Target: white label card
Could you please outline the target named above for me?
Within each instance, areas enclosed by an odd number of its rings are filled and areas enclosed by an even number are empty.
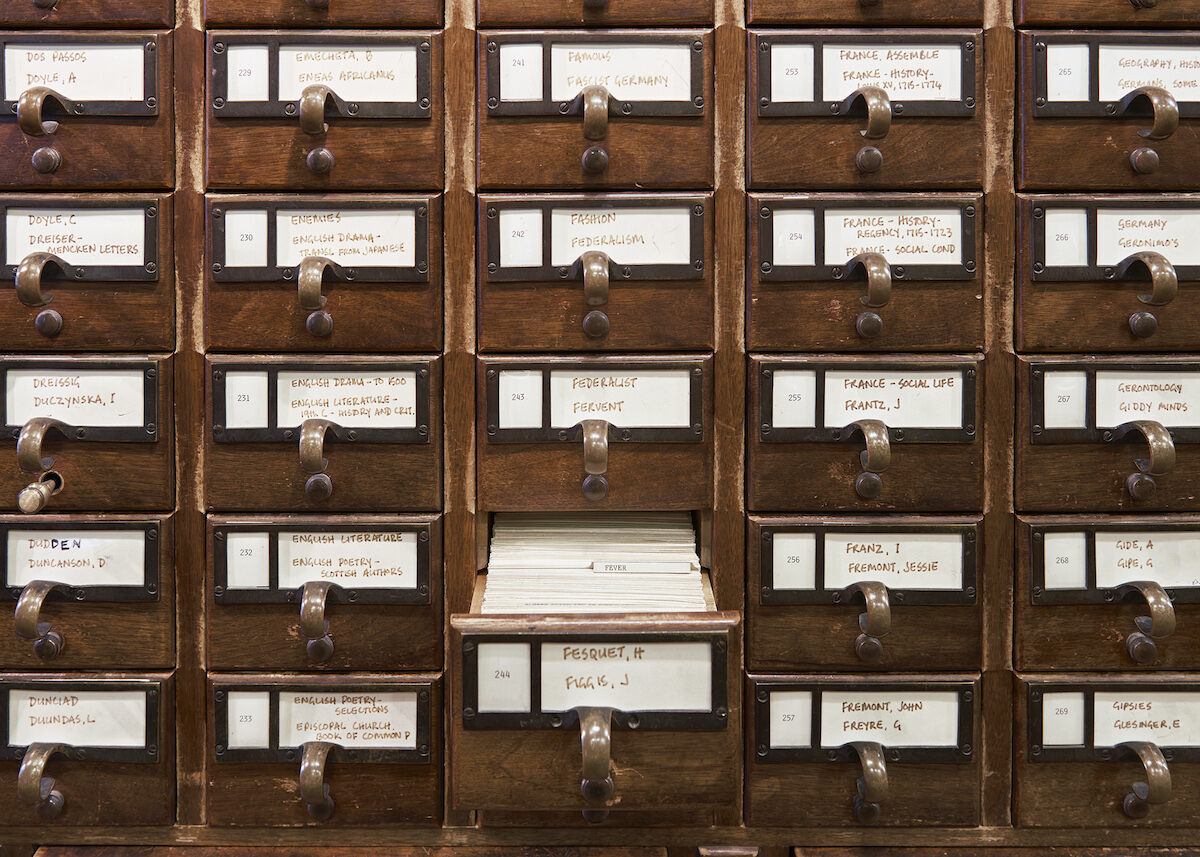
[[[1085,745],[1086,719],[1085,715],[1086,703],[1086,695],[1082,692],[1055,692],[1043,694],[1043,712],[1042,742],[1044,747],[1081,747]]]
[[[264,210],[253,211],[236,209],[225,211],[225,254],[224,267],[229,268],[263,268],[268,266],[268,212]]]
[[[958,733],[960,704],[958,692],[915,689],[911,691],[851,691],[825,690],[821,696],[821,747],[838,747],[853,741],[874,741],[889,747],[957,747],[960,737]]]
[[[550,51],[551,71],[551,100],[570,102],[587,86],[604,86],[617,101],[650,102],[681,101],[690,102],[692,98],[691,68],[693,52],[690,44],[588,44],[553,44]]]
[[[824,45],[822,52],[823,76],[822,96],[824,101],[839,102],[864,85],[883,88],[892,101],[959,101],[962,97],[962,46],[955,44],[892,45],[850,44]]]
[[[1127,45],[1101,44],[1098,49],[1099,73],[1099,100],[1113,102],[1120,101],[1126,94],[1141,87],[1152,86],[1166,89],[1179,102],[1200,102],[1200,51],[1194,43],[1178,45]]]
[[[44,690],[10,689],[8,695],[8,746],[27,746],[35,742],[68,744],[77,747],[118,748],[144,748],[146,743],[147,696],[145,689],[99,690],[59,690],[49,687]]]
[[[618,265],[688,265],[691,261],[691,210],[687,207],[670,208],[553,209],[551,213],[551,266],[570,266],[585,252],[591,250],[603,251]]]
[[[681,428],[691,425],[691,374],[689,369],[656,370],[631,367],[626,370],[555,370],[551,372],[550,386],[551,404],[551,428],[571,427],[587,419],[600,419],[623,428]]]
[[[541,644],[541,704],[543,712],[566,711],[578,706],[603,706],[625,711],[709,712],[712,706],[712,648],[710,642],[696,642],[592,643],[555,642]]]
[[[1103,589],[1115,588],[1125,583],[1142,580],[1155,581],[1165,588],[1180,587],[1200,587],[1200,568],[1194,559],[1200,555],[1200,528],[1192,530],[1148,531],[1129,530],[1121,531],[1096,530],[1093,537],[1095,551],[1096,587]],[[1074,532],[1047,532],[1043,534],[1043,563],[1046,589],[1082,589],[1086,587],[1087,540],[1084,531]]]
[[[6,372],[6,412],[8,425],[22,425],[32,417],[46,417],[60,420],[68,425],[88,427],[130,427],[143,425],[145,417],[145,383],[142,369],[125,370],[113,369],[91,370],[33,369],[11,369]]]
[[[500,96],[503,101],[541,101],[543,97],[543,46],[539,44],[501,44],[499,50],[500,72]]]
[[[775,748],[809,748],[812,743],[812,709],[813,695],[811,691],[772,691],[769,698],[770,712],[770,747]]]
[[[279,564],[279,587],[283,589],[296,588],[309,581],[325,580],[350,588],[391,588],[412,589],[416,588],[417,556],[417,534],[413,532],[376,531],[366,532],[280,532],[278,536]]]
[[[490,642],[477,644],[477,705],[479,713],[526,713],[531,711],[531,643],[510,643]]]
[[[107,266],[141,266],[147,261],[145,244],[146,218],[144,209],[30,209],[8,208],[6,214],[6,265],[17,265],[29,254],[37,252],[51,253],[76,266],[94,265]]]
[[[1087,372],[1073,370],[1063,371],[1044,371],[1043,392],[1043,410],[1044,428],[1049,429],[1081,429],[1087,427],[1086,401],[1087,397]]]
[[[1084,209],[1065,209],[1047,208],[1044,213],[1044,241],[1045,255],[1044,264],[1048,267],[1086,267],[1088,263],[1088,212]]]
[[[1089,102],[1090,72],[1090,53],[1088,44],[1049,44],[1046,51],[1047,75],[1047,100],[1053,102]]]
[[[825,534],[825,588],[838,590],[860,581],[878,581],[893,589],[924,590],[961,590],[963,586],[962,537],[959,533],[902,533],[830,532]]]
[[[1097,211],[1097,266],[1115,266],[1134,253],[1145,250],[1159,252],[1175,266],[1200,266],[1200,209],[1101,209]]]
[[[40,86],[47,87],[73,101],[92,102],[141,102],[145,96],[145,65],[147,53],[142,44],[93,44],[64,43],[39,45],[7,44],[4,51],[5,100],[16,102],[27,89]]]
[[[827,265],[841,264],[862,253],[870,252],[882,254],[890,264],[959,265],[963,264],[962,217],[961,208],[918,209],[830,209],[825,211],[825,236],[824,259]]]
[[[380,45],[343,46],[283,45],[279,48],[279,99],[283,101],[297,101],[306,87],[316,84],[326,85],[343,100],[373,103],[411,103],[417,100],[416,72],[417,68],[417,49],[415,45]]]
[[[1096,428],[1113,428],[1131,420],[1146,419],[1157,421],[1168,427],[1188,427],[1200,425],[1200,371],[1175,371],[1139,373],[1127,371],[1096,371]]]
[[[777,427],[800,428],[811,428],[816,426],[816,409],[817,373],[813,370],[778,370],[773,373],[772,402],[772,425]]]
[[[815,210],[774,210],[772,214],[772,235],[773,265],[777,267],[786,266],[811,266],[816,265]]]
[[[323,741],[333,743],[345,749],[370,748],[416,749],[417,736],[417,695],[415,691],[391,692],[362,691],[346,692],[314,689],[310,691],[279,691],[279,746],[296,747],[311,741]]]
[[[345,427],[378,428],[413,428],[416,424],[416,373],[411,371],[381,372],[352,371],[346,372],[312,372],[280,371],[277,381],[278,421],[279,426],[298,426],[308,418],[325,418]]]
[[[270,693],[266,691],[227,691],[227,744],[230,749],[270,748]]]
[[[1163,747],[1185,747],[1200,746],[1200,692],[1181,692],[1162,691],[1146,689],[1119,691],[1095,691],[1093,698],[1094,712],[1094,747],[1111,747],[1125,741],[1148,741]]]
[[[279,266],[294,267],[307,257],[325,257],[345,266],[388,267],[413,267],[416,263],[416,216],[413,210],[396,209],[346,210],[276,211],[276,261]],[[226,230],[226,245],[238,238]]]
[[[47,580],[61,582],[71,586],[116,586],[141,587],[145,585],[145,566],[146,532],[142,529],[118,530],[73,530],[65,529],[14,529],[8,531],[5,585],[22,587],[34,580]]]
[[[961,370],[911,369],[873,372],[858,370],[828,370],[825,375],[825,401],[824,424],[828,426],[844,426],[863,418],[879,419],[892,428],[915,428],[962,429],[963,401],[963,380]]]

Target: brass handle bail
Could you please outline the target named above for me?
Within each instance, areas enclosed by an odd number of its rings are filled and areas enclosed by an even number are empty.
[[[604,251],[589,250],[584,252],[577,262],[583,282],[585,302],[588,306],[601,306],[607,303],[609,299],[610,267],[610,259]]]
[[[592,85],[584,88],[581,93],[583,120],[583,133],[586,140],[602,140],[607,137],[609,113],[610,93],[604,86]]]
[[[1149,105],[1153,113],[1153,122],[1151,129],[1140,129],[1137,134],[1149,140],[1166,140],[1178,129],[1180,119],[1178,103],[1171,93],[1162,88],[1153,86],[1144,86],[1129,92],[1119,101],[1114,116],[1123,117],[1133,108],[1143,105]]]
[[[328,430],[338,428],[337,424],[327,419],[319,418],[310,418],[303,421],[300,431],[299,453],[302,470],[309,475],[306,481],[305,488],[306,496],[315,501],[327,500],[333,491],[332,479],[324,472],[329,462],[324,456],[325,435]]]
[[[15,608],[15,631],[18,637],[33,642],[33,648],[36,655],[40,660],[49,661],[57,657],[66,645],[61,633],[53,630],[50,622],[41,622],[40,612],[46,598],[53,592],[68,595],[70,590],[66,584],[54,581],[35,580],[30,582],[22,589]]]
[[[1138,663],[1145,664],[1153,662],[1157,656],[1157,640],[1169,637],[1176,629],[1176,616],[1172,602],[1161,585],[1154,581],[1135,581],[1122,584],[1117,589],[1115,595],[1116,601],[1140,600],[1149,607],[1149,615],[1135,617],[1136,630],[1126,638],[1126,648],[1131,658]]]
[[[892,288],[892,271],[885,257],[878,253],[869,252],[856,255],[844,265],[844,275],[847,279],[855,277],[861,272],[867,284],[867,294],[860,299],[867,306],[875,308],[885,306],[890,300]]]
[[[1160,422],[1152,420],[1134,420],[1118,426],[1112,433],[1112,441],[1119,441],[1134,432],[1141,434],[1148,444],[1150,457],[1133,459],[1138,472],[1129,475],[1126,480],[1126,490],[1136,500],[1147,500],[1154,494],[1156,487],[1155,477],[1169,473],[1175,467],[1176,453],[1174,443],[1169,431]]]
[[[35,86],[22,92],[17,103],[17,113],[18,125],[25,134],[32,137],[40,137],[55,134],[59,127],[59,122],[45,119],[43,115],[47,104],[57,104],[64,113],[76,113],[78,109],[74,102],[54,90],[44,86]]]
[[[43,456],[43,446],[47,432],[53,429],[66,436],[67,426],[59,420],[47,417],[33,417],[22,426],[17,443],[17,458],[20,468],[27,473],[42,473],[50,469],[54,463],[54,457]]]
[[[842,590],[848,603],[854,603],[861,597],[865,610],[859,617],[860,633],[855,641],[855,651],[860,660],[867,663],[877,663],[882,656],[883,646],[880,639],[890,632],[891,624],[890,601],[887,587],[879,581],[858,581]]]
[[[1164,804],[1170,800],[1172,792],[1172,783],[1170,771],[1166,760],[1158,746],[1153,743],[1144,741],[1128,741],[1117,745],[1133,752],[1141,763],[1146,781],[1135,781],[1123,802],[1123,811],[1129,818],[1145,818],[1151,805]]]
[[[33,805],[39,817],[44,820],[55,819],[61,812],[65,805],[65,797],[56,787],[55,778],[44,776],[45,767],[51,756],[57,753],[66,754],[69,748],[67,744],[34,742],[28,746],[22,760],[18,774],[18,797],[20,801]]]
[[[882,88],[874,86],[862,86],[844,99],[841,105],[841,115],[848,115],[857,110],[860,102],[865,110],[867,121],[866,128],[860,132],[863,137],[873,140],[883,139],[889,132],[893,117],[893,113],[889,97]]]
[[[327,133],[328,125],[325,120],[327,110],[331,104],[338,116],[347,115],[345,102],[328,86],[321,84],[310,84],[303,90],[298,103],[298,113],[300,126],[303,132],[312,135],[321,135]]]
[[[310,661],[318,664],[327,662],[334,654],[334,643],[329,631],[329,623],[325,615],[327,600],[330,592],[341,593],[341,587],[329,581],[308,581],[301,587],[300,629],[307,642],[306,649]]]
[[[329,336],[333,329],[333,318],[324,308],[328,299],[323,294],[323,285],[327,276],[340,281],[349,281],[349,271],[326,257],[311,256],[302,259],[296,270],[297,287],[300,307],[311,311],[306,321],[306,328],[310,334],[320,337]]]
[[[1153,251],[1139,251],[1123,259],[1116,268],[1114,276],[1119,280],[1132,279],[1135,274],[1151,281],[1151,293],[1137,295],[1140,302],[1153,306],[1168,305],[1178,294],[1178,279],[1176,270],[1172,263],[1161,254]]]
[[[14,277],[17,296],[22,305],[33,308],[41,307],[51,302],[52,297],[42,293],[42,283],[47,271],[56,269],[64,279],[74,279],[76,269],[58,256],[50,253],[37,252],[26,255],[18,265]]]
[[[328,753],[338,745],[327,742],[313,741],[302,744],[302,757],[299,776],[300,793],[310,817],[318,821],[327,821],[333,816],[335,807],[328,784],[324,782]]]
[[[852,423],[843,429],[843,439],[848,440],[861,433],[867,447],[859,454],[860,462],[864,471],[879,473],[887,469],[890,464],[891,452],[887,426],[879,419],[862,419]]]
[[[882,745],[877,742],[861,741],[846,744],[857,755],[862,774],[857,781],[857,792],[852,800],[855,819],[861,824],[871,824],[878,820],[881,812],[880,804],[884,802],[888,795],[888,778]]]
[[[590,822],[597,823],[604,821],[615,798],[615,787],[611,767],[611,722],[613,709],[605,707],[579,707],[575,709],[579,719],[582,755],[581,795],[591,808],[583,810],[583,817]]]
[[[582,490],[586,498],[593,500],[602,500],[607,496],[609,485],[605,475],[608,467],[608,436],[610,424],[606,421],[589,419],[581,422],[584,451],[584,467],[586,475],[582,484]]]

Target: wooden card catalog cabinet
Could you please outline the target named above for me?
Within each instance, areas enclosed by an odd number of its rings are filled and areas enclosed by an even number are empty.
[[[746,775],[748,823],[758,827],[875,826],[916,827],[941,826],[972,827],[980,824],[981,762],[977,750],[981,738],[978,676],[831,679],[817,676],[748,677],[748,693],[754,707]]]
[[[441,95],[442,66],[439,37],[430,33],[325,32],[209,32],[207,175],[210,188],[327,189],[434,189],[443,185],[443,105]]]
[[[99,25],[112,28],[147,27],[169,28],[173,22],[174,4],[168,0],[16,0],[0,8],[0,27],[15,27],[46,28],[79,26],[88,27]]]
[[[477,4],[477,23],[481,26],[536,27],[680,26],[712,25],[714,13],[714,0],[683,0],[667,5],[650,0],[568,0],[564,2],[531,4],[517,0],[480,0]]]
[[[624,194],[599,196],[483,196],[480,200],[480,234],[485,242],[486,256],[481,255],[479,277],[479,327],[481,347],[489,351],[711,350],[713,342],[712,194],[677,196]]]
[[[207,339],[211,348],[241,351],[431,351],[440,349],[442,338],[441,196],[399,197],[324,196],[318,202],[304,197],[209,196],[208,201],[208,280],[206,294]]]
[[[441,389],[440,360],[427,357],[322,358],[305,362],[282,357],[208,358],[208,425],[212,426],[206,447],[207,503],[214,510],[303,510],[360,511],[381,509],[434,510],[441,507],[441,444],[430,439],[441,437]]]
[[[982,568],[978,518],[914,518],[904,517],[837,519],[751,516],[749,523],[747,645],[751,669],[766,671],[830,670],[922,670],[935,663],[939,669],[979,669],[981,653],[981,619],[978,587]]]
[[[696,824],[711,824],[711,814],[735,803],[741,747],[738,718],[737,612],[644,619],[509,619],[462,615],[451,617],[453,674],[462,678],[453,690],[452,791],[454,809],[483,811],[484,823],[504,819],[504,813],[548,814],[562,823],[583,820],[618,825],[667,817],[665,813],[691,811]]]
[[[172,527],[169,517],[95,516],[46,516],[31,519],[20,516],[0,516],[0,598],[5,612],[12,611],[12,630],[0,634],[0,669],[46,669],[103,668],[118,664],[125,668],[169,668],[175,664],[175,596]]]
[[[366,28],[441,27],[443,20],[443,5],[435,0],[321,0],[261,0],[255,3],[244,0],[204,0],[205,21],[209,27],[253,27],[308,28],[357,26]]]
[[[440,669],[442,663],[441,562],[441,518],[275,516],[209,519],[209,602],[207,611],[208,663],[213,669],[348,670]]]
[[[981,348],[983,339],[982,199],[979,195],[961,196],[921,194],[889,195],[764,195],[751,198],[749,340],[751,350],[899,350],[916,351]]]
[[[1031,670],[1132,670],[1140,666],[1156,669],[1200,669],[1200,643],[1195,636],[1200,619],[1200,575],[1194,559],[1200,555],[1200,517],[1110,517],[1022,518],[1019,527],[1015,607],[1017,668]]]
[[[1016,467],[1016,507],[1025,511],[1200,511],[1200,363],[1179,358],[1128,358],[1118,362],[1056,358],[1020,361],[1018,375]]]
[[[983,508],[982,443],[975,420],[982,407],[977,388],[977,360],[968,356],[906,357],[752,358],[750,362],[750,411],[747,424],[752,427],[747,460],[748,507],[758,511],[823,510],[866,511],[969,511]]]
[[[54,196],[0,196],[0,216],[3,220],[3,274],[17,285],[15,299],[0,315],[0,337],[12,350],[31,351],[112,350],[168,350],[174,347],[174,259],[170,197],[86,195]]]
[[[314,677],[266,675],[218,675],[210,677],[208,776],[208,819],[212,825],[254,827],[436,825],[441,819],[441,707],[440,678],[430,675],[353,675]]]
[[[601,33],[562,31],[551,34],[532,32],[486,32],[479,35],[478,186],[484,189],[538,187],[551,188],[696,188],[713,183],[712,31],[608,31]]]
[[[1149,34],[1084,32],[1025,32],[1020,35],[1021,71],[1018,117],[1017,182],[1022,189],[1142,189],[1185,190],[1195,186],[1195,164],[1200,152],[1200,65],[1195,62],[1200,33]]]
[[[948,26],[979,25],[983,19],[983,0],[967,0],[961,3],[950,3],[943,0],[888,0],[884,3],[858,0],[832,0],[819,4],[798,4],[780,0],[748,0],[747,21],[751,26],[797,25],[802,26],[889,26],[893,25]]]
[[[1154,679],[1087,676],[1065,678],[1035,677],[1018,681],[1014,804],[1016,824],[1027,827],[1195,827],[1200,819],[1200,692],[1193,676],[1173,674]]]
[[[175,821],[176,772],[174,762],[175,717],[172,679],[166,675],[129,676],[109,674],[31,676],[0,672],[0,730],[6,738],[0,775],[10,796],[15,783],[17,799],[0,800],[0,824],[11,826],[45,825],[47,830],[62,826],[137,825],[169,825]]]
[[[8,154],[0,164],[0,185],[9,188],[138,188],[171,187],[174,182],[174,127],[172,111],[172,67],[169,35],[162,33],[69,33],[40,32],[0,34],[4,80],[3,103],[0,108],[0,148]]]
[[[1200,350],[1200,331],[1194,321],[1200,308],[1200,198],[1196,196],[1023,196],[1020,200],[1022,240],[1018,270],[1018,347],[1035,351],[1068,352],[1095,351]]]
[[[1194,26],[1200,18],[1200,3],[1195,0],[1182,0],[1166,3],[1120,0],[1107,0],[1097,3],[1086,0],[1020,0],[1016,4],[1016,20],[1018,26],[1125,26],[1131,28],[1176,27]]]
[[[824,31],[750,32],[749,168],[751,188],[925,188],[978,187],[982,181],[984,133],[982,101],[982,32],[978,30]]]
[[[0,375],[3,379],[2,423],[8,442],[5,466],[0,471],[0,508],[32,514],[48,508],[52,511],[110,510],[127,511],[170,509],[174,504],[173,401],[169,358],[109,356],[102,358],[36,358],[0,357]]]
[[[694,510],[712,505],[712,397],[711,358],[541,358],[479,360],[478,478],[478,500],[486,510],[556,511],[570,509]]]

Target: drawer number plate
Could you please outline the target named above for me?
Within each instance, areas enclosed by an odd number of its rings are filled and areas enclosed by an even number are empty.
[[[77,760],[124,762],[157,762],[159,757],[159,732],[161,683],[151,681],[31,681],[0,681],[0,692],[4,693],[4,704],[0,712],[3,732],[7,737],[8,758],[22,759],[28,745],[34,743],[64,744],[66,757]]]

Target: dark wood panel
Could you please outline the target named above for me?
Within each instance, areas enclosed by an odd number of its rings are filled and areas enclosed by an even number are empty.
[[[1016,0],[1016,22],[1018,26],[1039,26],[1116,27],[1124,29],[1171,27],[1194,27],[1200,18],[1200,6],[1193,0],[1181,0],[1149,6],[1137,6],[1127,0],[1103,0],[1097,3],[1090,0]]]
[[[792,3],[787,0],[748,0],[747,23],[753,26],[777,25],[868,27],[885,26],[948,26],[977,25],[983,22],[985,0],[970,0],[960,3],[943,0],[889,0],[873,3],[856,0],[829,0],[825,3],[805,6]]]
[[[174,3],[169,0],[58,0],[50,9],[40,8],[31,0],[12,0],[0,13],[0,26],[18,28],[89,27],[113,28],[146,27],[170,27],[174,17]]]
[[[392,29],[427,26],[440,26],[443,18],[442,3],[432,0],[335,0],[320,8],[303,0],[266,0],[260,3],[249,0],[203,0],[205,21],[208,26],[285,27],[317,28],[358,26]]]
[[[478,21],[479,26],[544,27],[678,26],[712,24],[714,0],[683,0],[669,5],[649,0],[605,0],[601,3],[589,3],[584,0],[570,0],[566,2],[529,4],[520,0],[478,0]]]

